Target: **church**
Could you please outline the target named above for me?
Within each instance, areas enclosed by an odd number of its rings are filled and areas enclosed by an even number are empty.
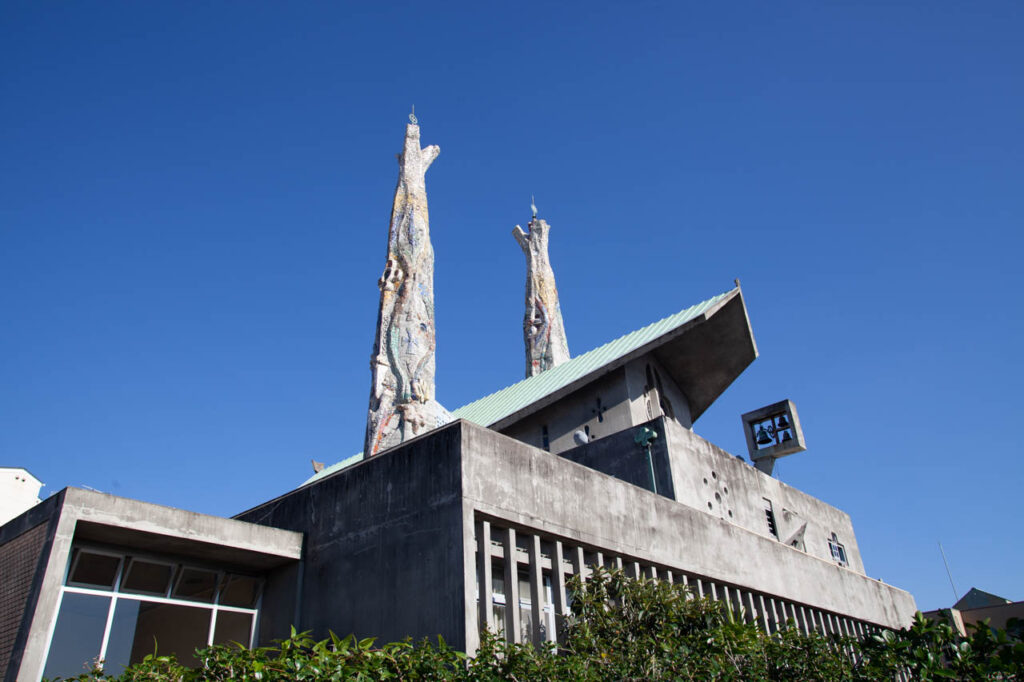
[[[566,580],[604,566],[633,576],[685,584],[693,593],[723,601],[737,616],[772,633],[792,619],[801,630],[856,636],[909,624],[917,607],[911,594],[867,576],[848,514],[771,476],[774,460],[805,448],[796,407],[787,399],[744,415],[749,461],[716,446],[694,432],[699,418],[758,355],[742,291],[738,283],[581,355],[570,356],[548,249],[550,226],[534,212],[527,226],[512,231],[526,258],[525,379],[449,412],[434,396],[435,351],[433,273],[425,174],[441,150],[421,145],[419,123],[410,116],[401,153],[380,292],[363,454],[324,467],[293,490],[228,519],[67,487],[0,527],[0,677],[9,682],[79,674],[97,662],[114,676],[158,647],[186,664],[199,665],[191,651],[213,643],[268,644],[294,627],[324,638],[329,631],[388,641],[441,635],[453,647],[473,653],[486,627],[517,643],[555,641],[569,605]]]

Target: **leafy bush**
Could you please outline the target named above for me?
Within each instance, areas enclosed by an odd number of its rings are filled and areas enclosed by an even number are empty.
[[[1024,645],[1019,624],[1012,624],[1011,634],[978,626],[967,639],[958,637],[948,625],[934,623],[917,614],[911,627],[899,632],[886,631],[863,640],[801,633],[793,622],[772,636],[738,618],[720,602],[695,597],[682,586],[627,578],[621,573],[599,570],[585,582],[571,579],[572,609],[564,624],[561,647],[511,644],[492,633],[485,633],[474,658],[451,648],[443,641],[399,642],[377,647],[372,639],[330,637],[319,641],[293,629],[290,637],[271,647],[214,646],[197,651],[203,667],[186,669],[171,656],[151,655],[116,678],[125,681],[238,680],[260,682],[293,680],[437,680],[454,682],[520,680],[605,682],[615,680],[817,681],[916,680],[1024,680]],[[98,670],[77,679],[111,679]]]

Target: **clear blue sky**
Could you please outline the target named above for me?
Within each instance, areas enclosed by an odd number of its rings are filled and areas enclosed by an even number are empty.
[[[943,541],[960,593],[972,586],[1024,600],[1021,495],[1024,473],[1022,252],[1024,248],[1024,9],[1019,2],[922,2],[913,3],[464,3],[78,3],[6,2],[0,13],[0,464],[28,466],[54,492],[69,484],[213,514],[231,515],[287,490],[311,474],[310,459],[334,462],[361,449],[380,272],[406,114],[415,103],[424,142],[443,148],[427,177],[436,261],[438,398],[452,409],[521,378],[524,261],[510,228],[528,220],[531,193],[552,227],[552,251],[571,350],[576,354],[742,282],[761,356],[699,421],[695,431],[735,453],[744,453],[739,414],[788,396],[799,407],[810,450],[779,463],[780,478],[851,513],[868,573],[911,591],[924,609],[948,605],[953,598],[936,542]]]

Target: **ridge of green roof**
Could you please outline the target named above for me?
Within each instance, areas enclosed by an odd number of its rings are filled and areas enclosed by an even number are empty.
[[[525,379],[452,411],[453,416],[469,420],[482,426],[487,427],[519,411],[656,339],[700,316],[723,300],[735,290],[730,290],[627,334],[543,372]]]
[[[487,427],[511,415],[619,359],[702,315],[732,294],[734,289],[715,296],[611,341],[592,350],[570,359],[555,367],[506,387],[465,405],[452,412],[453,416],[471,421],[481,426]],[[364,453],[360,452],[325,468],[307,479],[299,488],[357,463],[363,459]]]

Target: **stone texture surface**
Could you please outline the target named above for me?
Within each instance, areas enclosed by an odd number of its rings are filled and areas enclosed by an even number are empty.
[[[452,421],[449,412],[435,400],[435,329],[433,275],[433,250],[430,242],[425,173],[441,151],[436,145],[420,148],[420,132],[417,124],[407,124],[403,153],[399,155],[399,173],[389,229],[387,261],[379,285],[381,292],[377,330],[371,362],[372,382],[363,457],[370,457],[413,437]]]
[[[566,336],[558,298],[558,294],[548,252],[549,226],[545,221],[534,216],[528,225],[528,234],[517,224],[512,232],[527,258],[526,307],[524,322],[524,338],[526,346],[526,376],[531,377],[570,359]]]

